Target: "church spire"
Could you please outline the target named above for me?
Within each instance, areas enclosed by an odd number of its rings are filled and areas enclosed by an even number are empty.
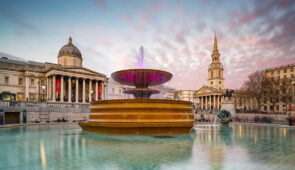
[[[216,31],[214,31],[214,48],[212,54],[212,55],[215,54],[219,54],[217,43]]]

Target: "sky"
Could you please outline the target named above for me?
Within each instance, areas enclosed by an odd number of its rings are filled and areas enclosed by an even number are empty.
[[[173,0],[163,0],[135,1],[121,0],[116,1],[110,0],[45,0],[0,0],[0,52],[23,58],[27,60],[57,63],[57,56],[60,48],[68,42],[68,37],[72,37],[74,45],[78,47],[82,54],[83,60],[83,67],[105,74],[109,77],[111,73],[118,70],[138,67],[137,55],[141,45],[144,49],[144,64],[146,68],[166,70],[173,74],[172,80],[166,84],[176,89],[191,90],[196,90],[207,83],[208,66],[211,62],[211,54],[213,49],[214,31],[216,31],[221,62],[224,66],[225,88],[239,89],[249,74],[257,70],[288,64],[295,63],[295,0],[252,0],[242,1],[220,0],[216,1],[198,0],[185,1]]]

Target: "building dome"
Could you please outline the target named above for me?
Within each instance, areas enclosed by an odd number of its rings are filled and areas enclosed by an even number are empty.
[[[80,51],[77,47],[72,44],[72,39],[70,36],[68,44],[63,46],[60,50],[58,56],[58,57],[65,56],[71,56],[76,57],[82,59],[82,56]]]

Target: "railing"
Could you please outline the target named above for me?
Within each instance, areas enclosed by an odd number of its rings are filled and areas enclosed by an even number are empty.
[[[89,112],[89,104],[73,103],[69,103],[49,102],[36,102],[28,101],[30,102],[24,101],[6,101],[0,100],[0,109],[8,110],[13,111],[20,111],[25,110],[30,111],[49,112]]]

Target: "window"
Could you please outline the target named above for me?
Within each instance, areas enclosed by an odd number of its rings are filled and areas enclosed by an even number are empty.
[[[5,77],[5,85],[8,85],[9,83],[9,77]]]
[[[213,81],[211,81],[211,84],[213,84]]]
[[[280,80],[280,76],[279,77],[278,75],[277,80]]]
[[[270,97],[270,102],[273,102],[272,97]]]
[[[23,101],[24,97],[24,94],[22,93],[17,93],[17,100],[19,101]]]
[[[211,71],[211,78],[213,78],[213,71]]]
[[[114,94],[115,89],[113,87],[112,90],[112,94]]]
[[[271,104],[270,109],[272,112],[273,110],[273,106]]]
[[[293,72],[293,68],[290,68],[290,72]]]
[[[276,111],[279,111],[279,105],[276,105]]]
[[[23,79],[21,78],[19,78],[19,85],[23,85]]]
[[[34,85],[34,79],[31,79],[31,85]]]
[[[271,77],[271,81],[274,81],[274,77]]]
[[[287,69],[284,69],[284,73],[288,72],[287,71]]]
[[[267,106],[264,106],[264,111],[267,111]]]
[[[221,84],[221,81],[219,81],[219,84]]]
[[[219,79],[221,76],[221,74],[219,70]]]
[[[287,75],[284,75],[284,79],[288,78],[287,77]]]
[[[280,71],[278,69],[277,74],[280,74]]]
[[[271,71],[271,75],[274,75],[274,71]]]
[[[294,74],[291,74],[292,79],[294,76]]]
[[[121,94],[121,89],[119,89],[119,94]]]

